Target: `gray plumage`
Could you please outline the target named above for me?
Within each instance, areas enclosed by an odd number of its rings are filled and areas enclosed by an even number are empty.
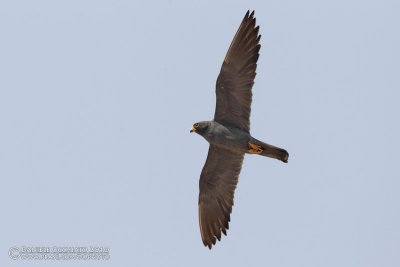
[[[221,68],[216,85],[216,109],[213,121],[206,121],[195,123],[190,132],[195,132],[204,137],[210,144],[207,159],[202,171],[199,184],[200,189],[199,198],[199,221],[202,240],[204,245],[210,248],[221,238],[221,233],[226,235],[226,231],[229,227],[230,216],[234,202],[234,192],[236,188],[245,153],[262,155],[287,162],[289,154],[286,150],[268,144],[253,138],[250,134],[250,117],[252,97],[252,88],[256,74],[257,61],[259,56],[260,44],[259,26],[256,27],[256,20],[254,16],[254,10],[250,15],[248,10],[230,46]]]

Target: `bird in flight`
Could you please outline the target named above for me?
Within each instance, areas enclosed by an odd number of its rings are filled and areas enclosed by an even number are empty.
[[[223,62],[216,84],[216,105],[214,120],[197,122],[192,127],[190,132],[194,132],[204,137],[210,144],[207,158],[200,176],[199,186],[200,190],[198,202],[200,230],[203,244],[211,249],[218,238],[219,242],[222,234],[226,235],[226,231],[229,227],[230,216],[234,202],[234,195],[245,154],[255,154],[277,159],[287,163],[289,155],[287,151],[258,140],[250,135],[250,117],[252,97],[252,88],[256,74],[257,61],[259,57],[260,43],[259,26],[256,26],[256,20],[254,16],[254,11],[250,14],[248,10],[235,35]]]

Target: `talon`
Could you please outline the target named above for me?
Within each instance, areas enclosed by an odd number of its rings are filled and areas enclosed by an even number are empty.
[[[263,152],[263,148],[260,146],[249,142],[249,144],[248,142],[249,146],[248,153],[251,154],[261,154]]]

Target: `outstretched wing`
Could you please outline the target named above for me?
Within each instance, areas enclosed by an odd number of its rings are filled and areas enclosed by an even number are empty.
[[[256,27],[256,20],[254,16],[254,10],[250,15],[248,10],[232,42],[222,65],[216,84],[216,108],[214,120],[222,124],[239,128],[248,132],[250,128],[250,117],[252,97],[252,88],[256,74],[257,61],[259,56],[259,52],[260,46],[259,41],[262,36],[258,34],[259,30],[259,26]]]
[[[206,162],[201,173],[199,185],[200,189],[199,200],[199,221],[201,234],[204,245],[210,248],[215,244],[216,239],[220,240],[222,231],[226,236],[226,231],[229,227],[230,215],[234,201],[234,192],[236,188],[244,156],[244,154],[231,151],[214,145],[210,145]]]

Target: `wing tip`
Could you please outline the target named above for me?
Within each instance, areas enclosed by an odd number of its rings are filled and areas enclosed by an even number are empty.
[[[255,10],[252,10],[250,14],[250,10],[247,10],[247,11],[244,17],[244,20],[249,19],[256,19],[254,18],[255,14]]]
[[[227,236],[227,230],[229,230],[229,224],[227,220],[224,226],[220,226],[218,230],[219,230],[218,234],[211,233],[211,236],[206,237],[202,235],[202,241],[204,246],[209,248],[211,250],[212,247],[216,245],[217,241],[221,241],[222,237],[221,233],[226,236]]]

